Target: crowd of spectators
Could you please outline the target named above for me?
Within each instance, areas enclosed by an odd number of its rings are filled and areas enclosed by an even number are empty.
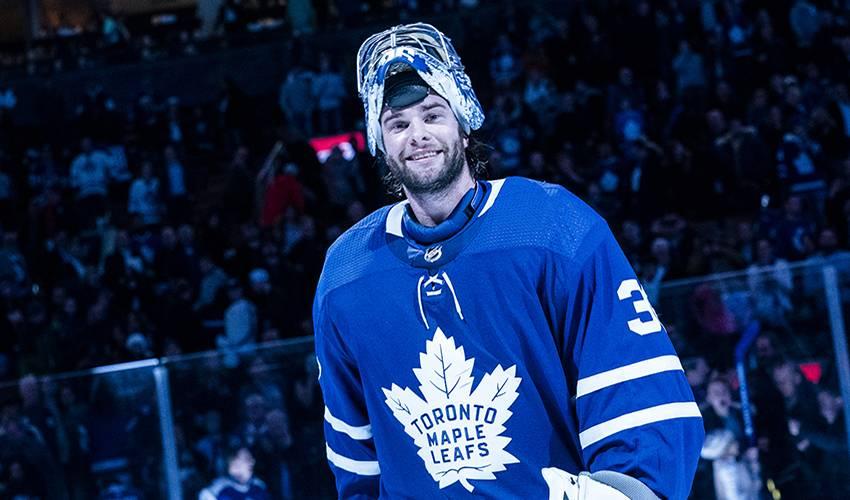
[[[100,67],[123,63],[155,60],[213,52],[234,45],[245,46],[285,36],[300,36],[365,26],[380,22],[451,12],[459,8],[471,9],[478,5],[479,0],[433,0],[426,2],[403,0],[389,2],[378,0],[199,0],[194,4],[177,2],[168,10],[162,11],[167,5],[140,6],[129,11],[111,10],[109,5],[87,5],[81,1],[72,4],[37,2],[31,19],[23,22],[37,27],[27,38],[27,43],[6,40],[0,47],[0,68],[21,70],[28,75],[47,75],[74,69]]]
[[[756,434],[748,435],[744,418],[744,405],[737,396],[739,381],[734,370],[711,369],[704,355],[687,359],[684,364],[689,382],[699,402],[705,424],[706,436],[692,493],[692,498],[743,499],[760,499],[768,495],[789,498],[846,498],[850,493],[846,479],[846,472],[849,466],[846,432],[843,421],[843,404],[835,378],[811,374],[806,376],[793,352],[784,352],[778,348],[775,332],[765,331],[757,338],[755,351],[748,373],[752,419]]]
[[[683,357],[709,433],[696,492],[706,498],[751,498],[771,488],[787,493],[814,484],[815,471],[840,474],[844,425],[831,366],[822,284],[816,274],[797,271],[802,263],[837,265],[845,305],[850,299],[847,277],[850,228],[850,13],[840,0],[611,0],[547,10],[547,4],[504,2],[499,24],[479,25],[473,10],[457,43],[488,117],[478,137],[490,145],[489,176],[523,175],[564,185],[606,216]],[[140,90],[132,107],[116,106],[107,89],[95,88],[70,113],[33,128],[16,127],[16,97],[11,87],[0,85],[0,379],[30,381],[2,403],[0,439],[40,439],[57,469],[91,463],[91,447],[83,446],[102,402],[99,391],[50,387],[32,377],[140,359],[212,350],[231,354],[252,345],[311,334],[310,305],[327,246],[350,225],[389,200],[370,156],[338,147],[320,159],[306,140],[316,135],[348,133],[363,125],[342,111],[357,107],[354,76],[336,71],[354,48],[344,47],[315,59],[295,61],[274,97],[248,95],[228,79],[216,101],[196,106]],[[258,475],[279,495],[297,495],[296,477],[307,477],[289,457],[321,453],[298,439],[321,414],[310,362],[221,355],[205,371],[181,375],[204,383],[175,384],[183,404],[197,404],[176,409],[184,484],[192,493],[228,468],[222,458],[233,437],[254,453]],[[732,361],[734,340],[753,321],[763,328],[750,369],[758,441],[745,436]],[[19,487],[39,456],[0,459],[0,485]],[[668,281],[726,271],[742,271],[729,290],[709,281],[670,290]],[[315,12],[317,29],[342,29],[358,15],[338,1],[332,14]],[[818,355],[825,364],[824,382],[815,386],[800,375],[800,362]],[[395,20],[433,13],[415,2],[384,2]],[[27,411],[26,390],[53,402],[38,414]],[[61,441],[49,417],[61,413],[66,431]],[[439,2],[440,9],[473,8],[474,2]],[[135,484],[146,484],[144,473],[135,473]],[[241,2],[227,1],[238,17]]]
[[[169,373],[178,480],[185,498],[197,498],[206,487],[206,498],[243,498],[229,495],[227,490],[250,491],[253,499],[334,498],[333,481],[324,458],[322,431],[323,404],[318,384],[318,366],[308,341],[285,347],[270,343],[261,348],[217,353],[165,363]],[[136,499],[165,498],[167,485],[157,391],[151,366],[91,375],[40,379],[32,374],[0,388],[0,497],[21,499]]]

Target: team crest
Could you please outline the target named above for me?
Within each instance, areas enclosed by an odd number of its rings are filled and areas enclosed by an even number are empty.
[[[518,396],[517,390],[521,380],[516,374],[516,365],[505,370],[499,365],[490,373],[485,374],[474,390],[472,373],[475,360],[466,358],[463,347],[456,345],[453,338],[445,336],[441,329],[437,328],[432,340],[426,341],[425,352],[420,353],[420,367],[413,369],[422,397],[409,388],[402,388],[393,383],[391,389],[383,388],[387,405],[419,448],[418,453],[429,473],[442,489],[458,481],[470,493],[474,488],[470,480],[496,480],[495,473],[506,470],[506,465],[520,462],[506,448],[512,439],[501,434],[506,430],[504,424],[512,415],[510,407]]]
[[[430,263],[434,262],[438,260],[442,257],[442,245],[438,245],[434,247],[428,248],[424,255],[425,260]]]

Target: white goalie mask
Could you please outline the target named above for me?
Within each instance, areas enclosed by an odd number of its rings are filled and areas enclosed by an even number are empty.
[[[427,85],[448,102],[456,118],[466,134],[479,128],[483,124],[484,114],[459,57],[449,39],[433,26],[423,23],[396,26],[371,36],[363,43],[358,51],[357,60],[358,93],[363,103],[366,117],[367,139],[370,152],[375,155],[377,150],[385,151],[381,132],[380,117],[384,104],[384,85],[388,77],[401,72],[414,70]]]

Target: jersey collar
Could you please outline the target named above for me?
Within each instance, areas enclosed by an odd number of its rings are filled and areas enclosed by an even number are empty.
[[[406,210],[409,205],[409,201],[405,200],[398,203],[391,208],[386,219],[385,229],[388,236],[393,236],[401,238],[405,236],[403,230],[403,222]],[[484,204],[474,217],[481,217],[491,208],[499,194],[504,183],[505,179],[490,181],[482,181],[479,183],[490,187],[483,192],[484,199]]]
[[[502,188],[505,179],[493,181],[480,181],[477,190],[470,190],[448,219],[434,228],[426,228],[415,222],[407,212],[409,204],[406,200],[390,208],[386,222],[386,239],[388,245],[397,258],[415,267],[434,269],[446,264],[455,258],[474,237],[480,228],[480,219],[492,207]],[[463,213],[470,205],[474,211],[471,216]]]

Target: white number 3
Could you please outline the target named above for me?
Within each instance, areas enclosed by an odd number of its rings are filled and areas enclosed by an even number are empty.
[[[648,299],[645,292],[636,279],[627,279],[622,282],[617,291],[618,298],[622,301],[627,300],[632,300],[632,296],[634,292],[638,292],[641,297],[633,301],[634,309],[636,313],[648,312],[651,316],[651,320],[645,322],[639,318],[633,319],[627,322],[629,329],[633,332],[641,336],[662,331],[662,326],[654,309]]]

